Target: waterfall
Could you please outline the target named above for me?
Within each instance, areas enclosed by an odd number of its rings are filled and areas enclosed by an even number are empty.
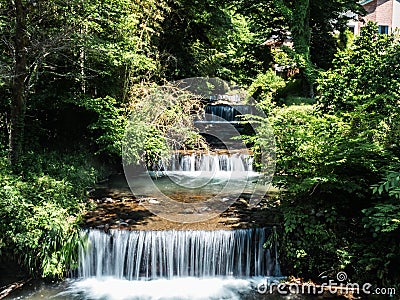
[[[237,153],[233,154],[221,154],[193,153],[189,154],[181,153],[174,153],[168,161],[161,161],[156,165],[152,167],[152,170],[159,171],[167,171],[194,172],[198,171],[205,172],[253,172],[253,157],[248,154]]]
[[[220,121],[221,118],[228,122],[236,122],[242,120],[240,116],[248,114],[254,114],[255,110],[254,106],[246,105],[234,105],[232,106],[228,105],[224,105],[218,104],[220,105],[207,105],[205,108],[205,113],[208,114],[206,120],[211,122]]]
[[[276,267],[269,250],[262,249],[266,238],[266,229],[250,229],[207,231],[141,231],[111,230],[107,233],[92,229],[86,232],[88,240],[88,248],[80,250],[78,275],[82,278],[97,277],[112,277],[131,280],[160,278],[189,277],[198,277],[202,278],[215,277],[244,277],[270,275],[275,275]]]
[[[237,173],[247,173],[253,177],[258,175],[253,170],[253,157],[249,152],[242,140],[238,139],[232,139],[233,137],[237,138],[239,134],[238,128],[242,126],[239,121],[243,120],[238,116],[249,114],[255,114],[256,108],[250,105],[237,105],[217,104],[215,105],[206,105],[204,111],[204,118],[199,120],[195,120],[194,123],[201,133],[206,135],[206,140],[210,145],[212,152],[207,153],[200,151],[188,151],[178,150],[169,158],[148,166],[151,176],[161,176],[168,175],[168,172],[179,172],[181,176],[190,175],[194,175],[189,173],[199,172],[210,173],[219,173],[222,177],[230,174],[220,174],[224,172]],[[231,149],[228,151],[223,152],[224,149]]]

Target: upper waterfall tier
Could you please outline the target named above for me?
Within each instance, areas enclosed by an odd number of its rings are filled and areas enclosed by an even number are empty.
[[[246,153],[239,153],[231,154],[225,153],[221,154],[196,152],[189,153],[181,152],[177,152],[172,155],[170,159],[166,161],[162,161],[157,165],[153,166],[152,170],[159,171],[170,171],[193,172],[197,171],[208,172],[253,172],[253,157]]]
[[[233,122],[237,122],[242,120],[241,115],[254,114],[256,113],[256,107],[249,105],[227,105],[219,104],[217,105],[207,105],[205,108],[205,112],[206,116],[204,121],[218,122],[222,121]]]

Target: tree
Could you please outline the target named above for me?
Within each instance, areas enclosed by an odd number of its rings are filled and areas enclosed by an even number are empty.
[[[400,232],[398,195],[400,160],[399,142],[400,138],[399,79],[399,65],[400,45],[392,36],[378,34],[376,25],[369,24],[350,48],[339,51],[334,60],[332,69],[322,73],[322,77],[318,82],[317,106],[292,106],[275,110],[271,118],[276,135],[277,151],[277,172],[274,181],[285,188],[280,202],[285,221],[285,240],[283,244],[290,268],[304,276],[310,276],[332,269],[345,271],[361,281],[388,285],[397,283],[400,276],[398,269],[398,253],[400,245],[397,238]],[[382,250],[382,244],[387,246]]]
[[[340,43],[347,39],[347,26],[351,13],[361,16],[365,14],[365,11],[358,1],[348,0],[341,1],[335,0],[333,1],[310,1],[310,17],[311,33],[310,54],[312,62],[318,67],[326,70],[332,67],[334,56],[340,48]]]
[[[9,147],[9,159],[15,171],[20,170],[20,162],[23,151],[23,146],[25,126],[25,117],[27,106],[27,99],[34,86],[37,81],[47,56],[65,46],[61,41],[68,41],[65,30],[65,26],[60,29],[59,25],[63,23],[62,17],[64,17],[60,8],[55,2],[41,1],[33,2],[21,0],[17,0],[9,3],[2,2],[1,7],[2,15],[11,18],[1,29],[1,33],[3,38],[2,53],[9,65],[5,64],[1,73],[5,80],[6,92],[8,89],[10,98]],[[54,22],[54,16],[57,16],[59,22]],[[52,17],[51,21],[48,16]]]
[[[319,82],[320,95],[318,99],[322,111],[341,115],[346,114],[347,117],[352,119],[353,125],[358,130],[363,127],[365,135],[369,134],[371,139],[383,145],[398,155],[400,154],[398,143],[400,136],[400,112],[398,103],[400,86],[398,74],[400,71],[398,63],[400,56],[400,45],[393,35],[382,35],[378,33],[376,24],[369,23],[363,30],[362,35],[356,38],[353,45],[349,48],[339,52],[334,61],[334,68],[324,73]]]
[[[335,31],[344,33],[349,18],[346,13],[351,12],[360,14],[363,8],[355,1],[350,0],[346,1],[337,0],[323,1],[308,0],[294,1],[277,0],[276,4],[287,22],[293,39],[294,52],[295,52],[294,58],[301,70],[308,87],[305,91],[306,95],[314,98],[314,84],[318,76],[317,71],[318,66],[329,66],[337,47],[332,37]],[[321,45],[329,46],[320,54],[312,49],[313,46],[318,49]],[[327,58],[327,62],[321,62],[320,56]],[[328,56],[324,53],[332,52]],[[315,56],[310,56],[312,52]]]
[[[10,159],[12,166],[16,167],[19,163],[20,157],[22,153],[24,128],[24,123],[26,107],[26,96],[27,90],[26,86],[27,76],[27,47],[28,43],[27,28],[27,9],[26,4],[21,0],[16,0],[14,5],[15,19],[15,27],[14,48],[15,62],[13,70],[13,75],[11,88],[12,92],[10,129],[9,146]]]
[[[346,13],[351,12],[362,13],[362,8],[356,1],[350,0],[343,1],[339,0],[320,1],[314,0],[301,0],[297,1],[281,0],[251,1],[237,0],[231,5],[237,5],[239,10],[251,23],[252,32],[256,33],[261,43],[268,39],[272,34],[282,35],[288,31],[290,32],[293,43],[293,51],[288,51],[301,70],[305,81],[304,90],[304,94],[313,97],[314,95],[314,83],[318,76],[318,67],[329,67],[334,54],[337,50],[337,45],[333,36],[335,31],[344,32],[348,19]],[[323,46],[323,51],[316,51]]]
[[[260,45],[246,18],[234,6],[229,6],[223,1],[210,0],[197,2],[182,0],[173,3],[170,13],[163,23],[163,28],[158,47],[164,61],[165,78],[174,79],[179,79],[187,77],[202,76],[218,77],[241,84],[249,84],[254,77],[268,64],[268,55]]]
[[[9,153],[11,165],[18,171],[21,161],[25,139],[38,139],[37,132],[27,132],[25,113],[29,111],[31,126],[36,128],[48,123],[53,132],[52,136],[61,137],[66,131],[53,121],[61,120],[68,114],[76,114],[79,106],[88,107],[82,103],[86,99],[111,96],[118,99],[118,105],[128,98],[129,86],[133,83],[153,77],[157,77],[160,69],[158,57],[154,42],[161,29],[159,25],[163,19],[163,15],[168,8],[166,2],[150,0],[141,3],[129,0],[111,1],[100,1],[94,0],[86,1],[70,0],[66,2],[57,0],[47,1],[42,0],[34,1],[19,0],[14,2],[0,1],[1,18],[0,33],[2,37],[1,52],[2,59],[0,88],[10,101],[4,105],[10,113],[9,122]],[[93,115],[89,114],[87,119],[77,123],[84,124],[91,122]],[[70,122],[71,127],[75,126],[75,122]]]

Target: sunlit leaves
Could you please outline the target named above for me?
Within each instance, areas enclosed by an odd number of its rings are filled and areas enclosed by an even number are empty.
[[[76,266],[77,262],[78,247],[81,242],[80,231],[78,224],[79,216],[85,207],[84,200],[84,189],[89,184],[94,184],[95,174],[89,174],[85,161],[80,161],[79,155],[70,156],[65,153],[64,161],[58,156],[51,155],[43,156],[36,154],[35,159],[30,160],[30,165],[26,167],[26,173],[36,167],[35,173],[45,172],[47,175],[29,174],[28,178],[23,179],[11,174],[6,164],[0,163],[0,251],[4,253],[5,257],[10,257],[21,263],[29,272],[33,276],[59,278],[64,277],[69,268]],[[40,166],[42,162],[46,166]]]

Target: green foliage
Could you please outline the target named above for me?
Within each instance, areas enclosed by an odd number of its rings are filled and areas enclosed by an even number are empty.
[[[285,82],[282,78],[278,76],[272,70],[266,71],[268,72],[258,74],[256,78],[249,87],[248,90],[249,95],[253,97],[257,100],[257,105],[262,109],[267,112],[273,107],[273,101],[277,92],[285,86]]]
[[[269,61],[268,52],[260,46],[261,42],[257,37],[257,32],[252,29],[248,21],[236,7],[227,7],[223,1],[209,1],[195,2],[184,0],[179,0],[172,3],[170,13],[163,23],[163,32],[160,37],[159,48],[162,55],[164,72],[167,78],[176,79],[201,76],[208,77],[216,77],[242,84],[246,84],[267,66]]]
[[[154,41],[162,31],[161,24],[169,8],[165,1],[159,1],[149,0],[140,2],[123,0],[115,1],[104,1],[92,0],[78,6],[79,12],[76,24],[80,29],[76,37],[78,43],[76,51],[80,52],[81,74],[86,85],[85,90],[101,89],[101,97],[113,90],[111,96],[123,98],[130,85],[140,80],[146,79],[150,76],[157,76],[158,66],[156,47]]]
[[[364,227],[370,229],[373,233],[373,237],[377,238],[379,234],[386,233],[392,233],[399,229],[400,223],[400,206],[399,202],[400,198],[400,172],[388,172],[386,177],[379,183],[371,185],[372,193],[376,195],[377,199],[376,203],[371,207],[367,208],[362,211],[365,216],[363,220]]]
[[[98,149],[97,154],[104,153],[102,154],[121,156],[121,142],[126,124],[126,119],[123,108],[118,103],[115,99],[109,96],[102,98],[85,98],[77,104],[84,107],[87,111],[96,113],[96,119],[89,125],[89,129],[92,134],[93,142],[97,145]]]
[[[399,207],[397,202],[376,203],[370,188],[376,181],[377,176],[389,165],[398,165],[398,160],[382,140],[366,131],[366,127],[354,128],[354,119],[349,119],[347,114],[342,115],[322,114],[316,106],[290,106],[283,109],[276,109],[272,119],[277,147],[277,171],[274,178],[275,184],[283,188],[281,206],[284,216],[286,233],[283,245],[287,261],[293,262],[290,266],[298,275],[309,276],[329,270],[339,270],[345,268],[347,272],[360,275],[366,267],[364,260],[358,262],[357,257],[373,256],[372,252],[360,254],[361,245],[371,244],[370,238],[387,239],[382,234],[398,231]],[[380,190],[388,192],[397,190],[397,175],[393,174],[383,182],[374,186],[378,196]],[[373,281],[374,274],[371,270],[368,280]],[[394,259],[384,262],[392,267]],[[370,228],[374,234],[368,235]],[[371,245],[370,251],[376,251]],[[375,131],[370,126],[369,131]],[[388,272],[383,276],[387,278]],[[380,118],[387,117],[383,114]]]
[[[319,96],[317,105],[297,105],[273,109],[270,120],[274,129],[277,148],[277,171],[273,182],[282,188],[281,208],[284,216],[285,233],[282,246],[287,265],[296,274],[308,277],[330,270],[334,273],[343,268],[355,280],[380,284],[394,284],[400,275],[397,270],[399,245],[397,237],[399,230],[399,176],[398,169],[400,156],[399,147],[399,85],[397,73],[399,57],[399,44],[390,36],[377,35],[375,25],[368,24],[361,37],[356,38],[352,46],[339,52],[336,57],[332,69],[323,73],[319,85]]]
[[[128,164],[141,162],[145,162],[149,165],[156,163],[161,159],[165,158],[171,151],[188,148],[205,148],[207,147],[202,137],[198,134],[197,130],[194,126],[193,119],[202,111],[203,107],[199,99],[189,92],[181,89],[173,85],[166,85],[159,87],[140,87],[132,93],[131,105],[129,109],[131,112],[130,119],[125,131],[123,142],[123,147],[124,163]]]
[[[306,96],[313,96],[312,87],[319,75],[318,68],[330,68],[334,54],[337,52],[337,42],[333,34],[335,31],[344,32],[347,27],[348,18],[346,12],[362,13],[362,8],[356,1],[345,1],[331,0],[327,1],[307,0],[292,1],[272,0],[262,2],[253,0],[237,0],[232,3],[237,6],[239,11],[248,18],[253,32],[258,37],[261,44],[273,34],[282,35],[283,32],[290,31],[293,43],[293,50],[286,49],[287,56],[285,65],[292,65],[294,61],[301,70],[302,75],[307,82],[304,82],[303,91]],[[306,83],[311,84],[310,90],[304,90]]]
[[[340,52],[335,59],[333,69],[326,72],[319,82],[321,93],[319,100],[324,111],[351,111],[356,110],[360,112],[368,112],[372,118],[375,112],[381,114],[387,113],[391,116],[398,111],[399,87],[400,83],[397,76],[399,69],[398,61],[400,56],[399,43],[395,41],[393,36],[389,35],[381,35],[377,33],[377,26],[371,23],[363,29],[363,35],[355,39],[354,43],[351,47]]]
[[[0,250],[6,257],[10,257],[21,263],[33,276],[54,277],[64,277],[67,272],[77,264],[78,247],[81,242],[79,225],[80,217],[86,206],[84,201],[85,197],[84,189],[95,182],[97,173],[92,168],[88,168],[88,159],[82,155],[71,154],[62,158],[55,153],[42,154],[36,161],[29,163],[37,166],[26,171],[25,180],[10,173],[8,164],[3,156],[0,165],[0,241]]]
[[[263,173],[268,176],[273,175],[275,171],[275,162],[276,158],[275,147],[275,141],[273,129],[268,119],[260,116],[252,115],[245,115],[243,120],[244,124],[249,123],[254,130],[258,133],[256,134],[242,134],[240,138],[244,141],[245,144],[251,147],[253,153],[254,159],[253,165],[258,171]],[[272,179],[268,177],[265,179],[270,180]],[[268,181],[269,185],[270,181]]]
[[[289,271],[311,277],[324,271],[344,269],[367,282],[399,282],[399,225],[400,91],[399,75],[400,44],[392,35],[378,35],[376,26],[369,23],[361,36],[349,41],[344,31],[347,19],[345,12],[361,10],[357,1],[276,0],[194,1],[71,0],[66,3],[57,1],[22,1],[26,10],[26,30],[19,37],[15,27],[15,2],[0,0],[0,92],[2,96],[0,107],[0,250],[2,255],[18,259],[34,275],[59,277],[76,264],[76,251],[80,241],[78,223],[85,206],[85,189],[93,184],[102,170],[83,149],[88,148],[99,157],[119,158],[123,145],[129,162],[144,161],[151,165],[175,149],[207,147],[192,125],[194,114],[202,109],[198,99],[172,86],[154,88],[159,82],[195,76],[215,76],[250,85],[249,90],[269,116],[269,120],[253,119],[258,125],[258,135],[246,138],[254,149],[257,168],[263,170],[273,158],[265,150],[277,142],[277,171],[273,182],[283,190],[280,201],[284,220],[284,235],[281,240],[282,253]],[[15,74],[15,41],[26,36],[26,61],[22,91],[26,107],[24,151],[18,175],[12,174],[5,158],[13,85]],[[264,43],[271,35],[291,31],[295,49],[271,53]],[[268,69],[273,59],[283,65],[301,67],[303,79],[286,82]],[[298,93],[309,83],[311,88],[318,76],[318,105]],[[128,144],[122,142],[127,124],[126,137]],[[271,125],[277,139],[271,139]],[[332,33],[340,31],[339,40]],[[321,73],[319,68],[330,70]]]
[[[391,197],[395,198],[400,201],[400,172],[395,172],[391,171],[383,180],[377,184],[372,185],[373,193],[376,194],[382,195],[383,191],[384,192],[388,193],[388,196]]]
[[[289,96],[284,99],[280,100],[284,103],[283,104],[287,106],[294,105],[300,106],[301,105],[310,105],[315,104],[315,99],[313,98],[308,98],[296,96]]]
[[[394,231],[399,228],[400,222],[400,208],[399,204],[379,203],[370,208],[362,210],[366,217],[364,220],[365,224],[365,228],[371,228],[374,232],[374,237],[377,237],[378,233],[390,232]]]
[[[281,251],[286,259],[290,262],[290,266],[295,274],[305,277],[311,277],[328,270],[334,269],[338,270],[344,268],[349,262],[339,258],[347,245],[341,241],[341,237],[336,233],[337,229],[337,224],[345,219],[338,215],[335,206],[329,207],[319,207],[306,201],[302,201],[302,206],[288,205],[283,208],[285,232],[283,244],[283,248]]]

